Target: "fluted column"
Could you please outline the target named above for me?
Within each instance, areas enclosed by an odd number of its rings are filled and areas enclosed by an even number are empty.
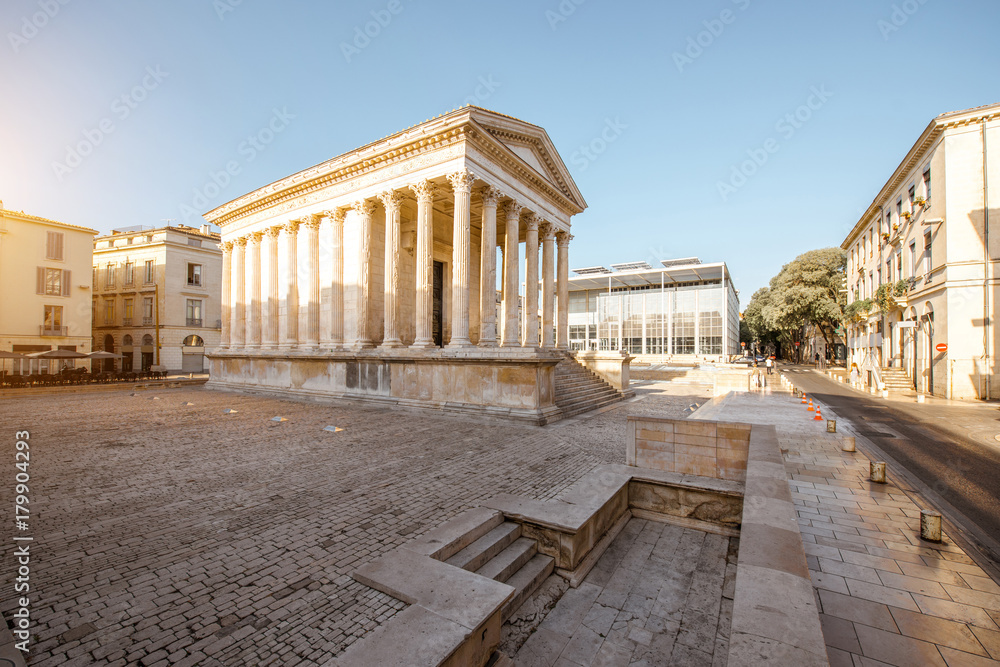
[[[246,237],[240,237],[234,241],[235,249],[235,257],[233,273],[236,279],[233,301],[232,346],[242,348],[246,346],[246,334],[245,321],[246,315],[245,292],[245,249],[247,241]]]
[[[479,347],[495,347],[497,343],[496,309],[495,305],[496,283],[496,220],[498,199],[504,195],[495,188],[487,185],[482,191],[482,233],[481,246],[480,331]]]
[[[554,292],[555,254],[554,250],[555,230],[553,225],[546,223],[541,228],[542,247],[542,348],[553,349],[555,345],[554,336]]]
[[[322,219],[321,215],[315,214],[308,217],[305,221],[307,232],[307,249],[308,265],[307,269],[308,283],[307,326],[306,344],[313,349],[319,349],[320,329],[320,279],[319,256],[319,232]]]
[[[558,272],[557,279],[558,309],[556,339],[556,345],[558,349],[569,349],[568,329],[569,299],[569,288],[568,283],[569,275],[569,244],[573,237],[570,233],[559,231],[556,236],[558,249]]]
[[[539,226],[541,219],[538,215],[533,213],[527,218],[526,223],[525,257],[526,261],[525,278],[525,305],[522,346],[527,347],[538,347],[538,297],[539,291],[538,272]]]
[[[286,269],[287,278],[286,305],[284,339],[281,347],[292,348],[298,347],[299,321],[298,256],[298,248],[297,235],[300,224],[300,220],[292,220],[284,225],[284,231],[286,236],[288,265]]]
[[[249,318],[250,330],[250,347],[258,350],[261,346],[261,261],[260,249],[263,233],[258,231],[250,234],[250,281],[251,285],[250,296],[250,314]]]
[[[231,277],[232,271],[232,255],[233,243],[228,241],[220,244],[222,251],[222,289],[221,312],[221,330],[220,347],[229,349],[231,342],[231,323],[232,315],[231,311],[232,295]]]
[[[412,348],[429,348],[434,346],[433,333],[433,202],[435,191],[434,184],[426,180],[410,186],[416,196],[418,204],[417,218],[416,271],[415,291],[416,303],[415,338]]]
[[[344,209],[336,209],[327,212],[332,228],[332,255],[331,262],[332,266],[331,291],[331,320],[330,333],[331,343],[336,349],[344,346],[344,291],[343,268],[343,229],[346,212]]]
[[[370,318],[370,293],[372,250],[372,217],[375,211],[375,204],[367,200],[358,200],[351,205],[357,217],[359,233],[359,274],[357,278],[358,292],[357,291],[356,327],[353,345],[357,348],[368,348],[373,346],[369,322]]]
[[[267,311],[266,326],[263,339],[263,346],[273,349],[278,346],[279,338],[279,318],[280,300],[279,293],[278,240],[282,227],[279,225],[269,227],[266,231],[268,255]]]
[[[380,194],[379,198],[386,210],[385,233],[384,301],[384,333],[381,348],[402,347],[402,342],[399,336],[398,308],[400,252],[400,205],[402,201],[402,195],[393,191],[387,191]]]
[[[502,307],[504,322],[502,346],[507,347],[519,346],[518,325],[518,292],[519,272],[518,263],[519,223],[522,207],[512,200],[504,204],[504,213],[506,225],[503,276],[504,289]]]
[[[450,347],[463,347],[471,345],[469,337],[469,317],[471,242],[471,188],[476,176],[467,170],[463,170],[446,176],[454,189],[454,203],[452,249],[452,306]]]

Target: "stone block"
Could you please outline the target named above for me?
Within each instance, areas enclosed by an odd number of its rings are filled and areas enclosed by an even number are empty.
[[[714,438],[717,436],[717,426],[715,422],[692,421],[686,420],[679,420],[674,423],[674,430],[675,434],[707,436]]]

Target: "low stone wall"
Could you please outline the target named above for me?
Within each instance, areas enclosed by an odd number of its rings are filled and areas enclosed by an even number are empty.
[[[628,391],[630,379],[630,363],[633,358],[622,352],[614,351],[599,352],[595,351],[578,351],[573,353],[574,358],[585,367],[603,379],[614,388],[624,392]]]
[[[628,417],[626,461],[628,465],[665,471],[736,481],[744,481],[747,462],[747,454],[751,428],[749,424],[666,419],[633,415]]]
[[[292,354],[216,351],[209,356],[210,374],[209,387],[323,398],[346,398],[362,401],[501,417],[543,425],[562,414],[554,401],[554,368],[563,355],[556,353],[510,352],[500,348],[487,352],[473,348],[469,350],[415,352],[404,349],[388,351],[341,351],[313,354]]]

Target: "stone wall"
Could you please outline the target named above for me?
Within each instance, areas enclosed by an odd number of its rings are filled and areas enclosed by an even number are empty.
[[[745,480],[750,431],[750,424],[716,422],[696,422],[630,415],[628,419],[626,465],[741,482]]]

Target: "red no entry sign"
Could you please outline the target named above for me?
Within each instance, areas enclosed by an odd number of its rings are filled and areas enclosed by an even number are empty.
[[[935,349],[939,352],[946,352],[949,346],[945,343],[940,343],[935,346]]]

